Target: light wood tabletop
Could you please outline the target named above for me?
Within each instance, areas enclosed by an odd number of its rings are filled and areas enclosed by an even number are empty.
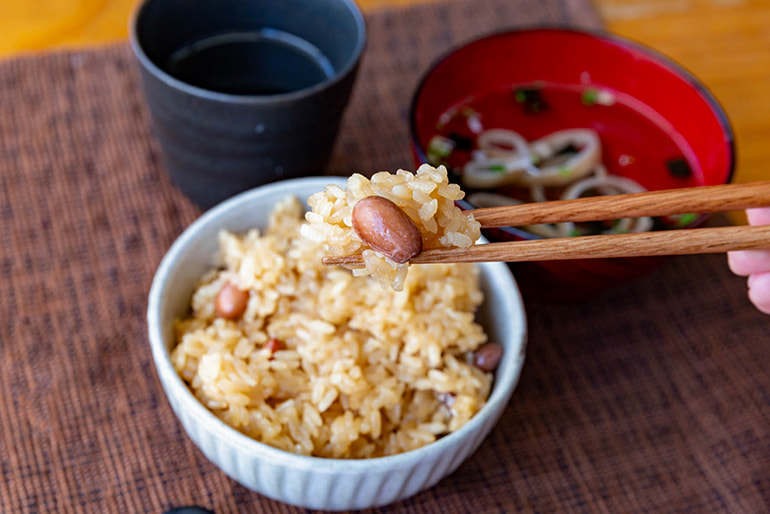
[[[595,0],[595,4],[606,22],[608,30],[649,45],[677,61],[703,81],[723,105],[735,129],[738,152],[738,161],[735,182],[745,182],[770,178],[770,170],[766,166],[770,161],[770,34],[770,0]],[[106,43],[126,38],[128,18],[137,0],[38,0],[33,2],[17,0],[0,0],[0,57],[13,56],[26,52]],[[368,10],[429,0],[358,0],[363,10]]]

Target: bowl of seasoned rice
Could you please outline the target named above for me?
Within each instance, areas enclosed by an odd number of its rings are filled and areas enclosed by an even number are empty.
[[[427,167],[421,173],[375,174],[370,180],[362,176],[302,178],[271,184],[240,194],[206,212],[179,236],[160,263],[151,287],[147,311],[149,341],[160,381],[172,408],[193,443],[227,475],[249,489],[282,502],[310,509],[343,510],[381,506],[412,496],[444,479],[474,453],[502,414],[512,396],[524,362],[527,328],[521,296],[509,268],[502,263],[400,266],[374,256],[368,269],[353,270],[321,264],[328,252],[357,245],[346,233],[354,204],[363,197],[378,195],[399,203],[401,210],[418,221],[426,245],[464,245],[477,229],[460,210],[449,209],[463,192],[446,185],[446,171]],[[437,207],[429,213],[423,206],[426,200]]]
[[[447,166],[451,181],[460,185],[466,193],[461,206],[470,209],[593,196],[722,184],[731,181],[735,160],[732,129],[725,112],[707,88],[687,70],[652,49],[613,34],[556,27],[541,27],[494,33],[466,43],[447,52],[425,72],[413,98],[410,114],[411,139],[416,161]],[[581,299],[639,277],[665,261],[665,257],[624,258],[511,263],[525,298],[552,301]],[[484,232],[490,241],[513,241],[690,228],[705,222],[706,214],[682,213],[671,216],[496,228]]]

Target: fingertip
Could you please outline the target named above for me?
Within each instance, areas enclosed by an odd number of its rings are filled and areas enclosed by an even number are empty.
[[[756,273],[764,273],[770,271],[770,250],[746,250],[744,251],[736,251],[728,252],[728,266],[735,275],[746,276]]]
[[[728,261],[728,265],[731,271],[735,274],[741,276],[748,276],[749,272],[747,271],[746,260],[746,251],[732,251],[727,253]]]
[[[770,272],[766,272],[764,273],[760,273],[752,274],[747,281],[749,289],[748,294],[749,299],[759,311],[770,315]]]
[[[760,208],[754,208],[746,210],[747,219],[751,225],[770,225],[770,207],[762,207]]]

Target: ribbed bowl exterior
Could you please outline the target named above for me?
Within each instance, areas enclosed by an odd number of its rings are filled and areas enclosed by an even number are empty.
[[[475,451],[492,428],[502,412],[490,413],[478,428],[457,441],[444,451],[434,452],[398,465],[389,465],[385,459],[372,459],[364,471],[358,466],[326,468],[323,464],[324,459],[315,459],[319,465],[307,468],[294,466],[290,459],[269,459],[246,451],[237,444],[223,436],[222,427],[199,419],[174,393],[168,381],[176,377],[164,377],[162,381],[173,410],[190,438],[209,460],[219,467],[224,473],[245,487],[276,500],[310,509],[335,510],[360,509],[385,505],[407,498],[432,486],[453,472]]]

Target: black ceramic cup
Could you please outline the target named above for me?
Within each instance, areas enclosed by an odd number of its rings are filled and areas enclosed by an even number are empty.
[[[160,144],[165,164],[173,183],[204,210],[237,193],[268,182],[301,176],[323,174],[331,155],[342,115],[352,90],[365,41],[365,25],[360,11],[353,0],[146,0],[135,10],[129,27],[131,47],[140,64],[143,87],[155,135]]]

